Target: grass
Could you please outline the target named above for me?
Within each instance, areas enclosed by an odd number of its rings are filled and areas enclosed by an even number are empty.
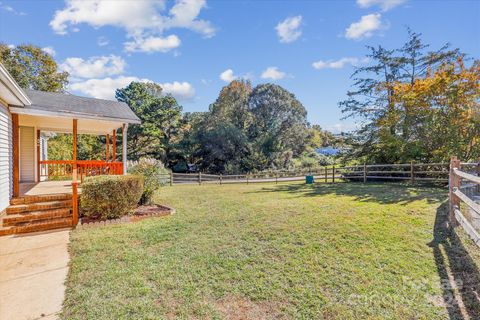
[[[72,259],[63,314],[64,319],[360,319],[463,319],[480,317],[480,304],[478,300],[480,251],[462,234],[458,236],[445,229],[446,190],[438,188],[410,187],[405,185],[384,183],[351,183],[306,185],[298,183],[282,184],[198,185],[166,187],[157,195],[156,201],[177,208],[176,216],[145,220],[138,223],[77,230],[72,233],[71,251]]]

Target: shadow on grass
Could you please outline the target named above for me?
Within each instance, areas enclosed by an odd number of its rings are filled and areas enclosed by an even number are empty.
[[[423,188],[416,185],[412,186],[401,183],[356,183],[346,182],[344,183],[316,183],[312,185],[300,184],[280,184],[273,187],[266,187],[254,193],[263,192],[267,193],[272,192],[286,192],[296,194],[300,197],[325,195],[332,194],[340,196],[347,196],[354,197],[356,201],[371,202],[376,202],[384,204],[388,204],[397,203],[404,204],[422,199],[426,199],[430,203],[443,201],[446,197],[446,189],[438,187],[431,188]]]
[[[448,203],[443,203],[437,210],[436,218],[434,228],[434,240],[429,244],[432,248],[437,267],[438,273],[441,279],[441,285],[443,292],[443,302],[448,311],[450,319],[462,320],[465,319],[480,319],[480,275],[478,267],[471,255],[458,236],[455,229],[449,228],[447,222]]]

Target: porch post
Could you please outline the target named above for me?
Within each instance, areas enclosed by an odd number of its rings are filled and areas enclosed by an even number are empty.
[[[112,161],[116,162],[116,130],[115,128],[112,132]]]
[[[77,119],[73,119],[73,149],[72,158],[73,162],[72,171],[72,179],[75,183],[77,180],[77,127],[78,123]]]
[[[128,124],[123,124],[122,131],[122,155],[123,169],[123,173],[124,175],[127,174],[127,134]]]
[[[13,197],[18,197],[19,195],[19,139],[19,121],[18,114],[12,114],[12,126],[13,124],[12,132],[13,138],[12,136],[13,148]]]
[[[72,158],[73,162],[72,171],[72,226],[76,226],[78,223],[78,189],[77,166],[77,131],[78,123],[77,119],[73,119],[73,149]]]
[[[36,139],[36,147],[37,165],[37,182],[40,182],[40,176],[41,172],[40,167],[40,143],[41,135],[40,130],[37,130]]]
[[[109,148],[110,150],[109,142],[110,138],[109,134],[106,134],[106,160],[108,163],[109,159]]]

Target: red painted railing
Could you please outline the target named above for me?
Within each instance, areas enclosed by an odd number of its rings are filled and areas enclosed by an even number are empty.
[[[123,162],[110,162],[99,160],[76,160],[77,168],[77,174],[83,182],[84,177],[88,176],[107,175],[119,175],[123,174]],[[72,160],[44,160],[39,162],[40,166],[40,177],[47,177],[47,179],[59,177],[65,177],[72,176],[74,161]]]

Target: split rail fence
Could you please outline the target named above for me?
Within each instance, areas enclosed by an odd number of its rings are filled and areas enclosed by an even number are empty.
[[[461,226],[476,244],[480,247],[480,163],[466,163],[462,162],[455,157],[452,157],[450,164],[449,187],[449,222],[452,227]]]
[[[306,170],[286,171],[288,170],[232,175],[223,175],[200,173],[172,173],[168,176],[164,176],[165,181],[171,185],[176,184],[203,184],[214,183],[218,184],[243,183],[276,182],[297,181],[304,180],[306,175],[312,175],[317,182],[360,181],[365,182],[375,180],[380,180],[409,181],[413,183],[424,181],[444,183],[448,183],[449,169],[449,163],[434,163],[424,164],[411,162],[407,164],[385,164],[346,166],[334,166],[314,168]]]

